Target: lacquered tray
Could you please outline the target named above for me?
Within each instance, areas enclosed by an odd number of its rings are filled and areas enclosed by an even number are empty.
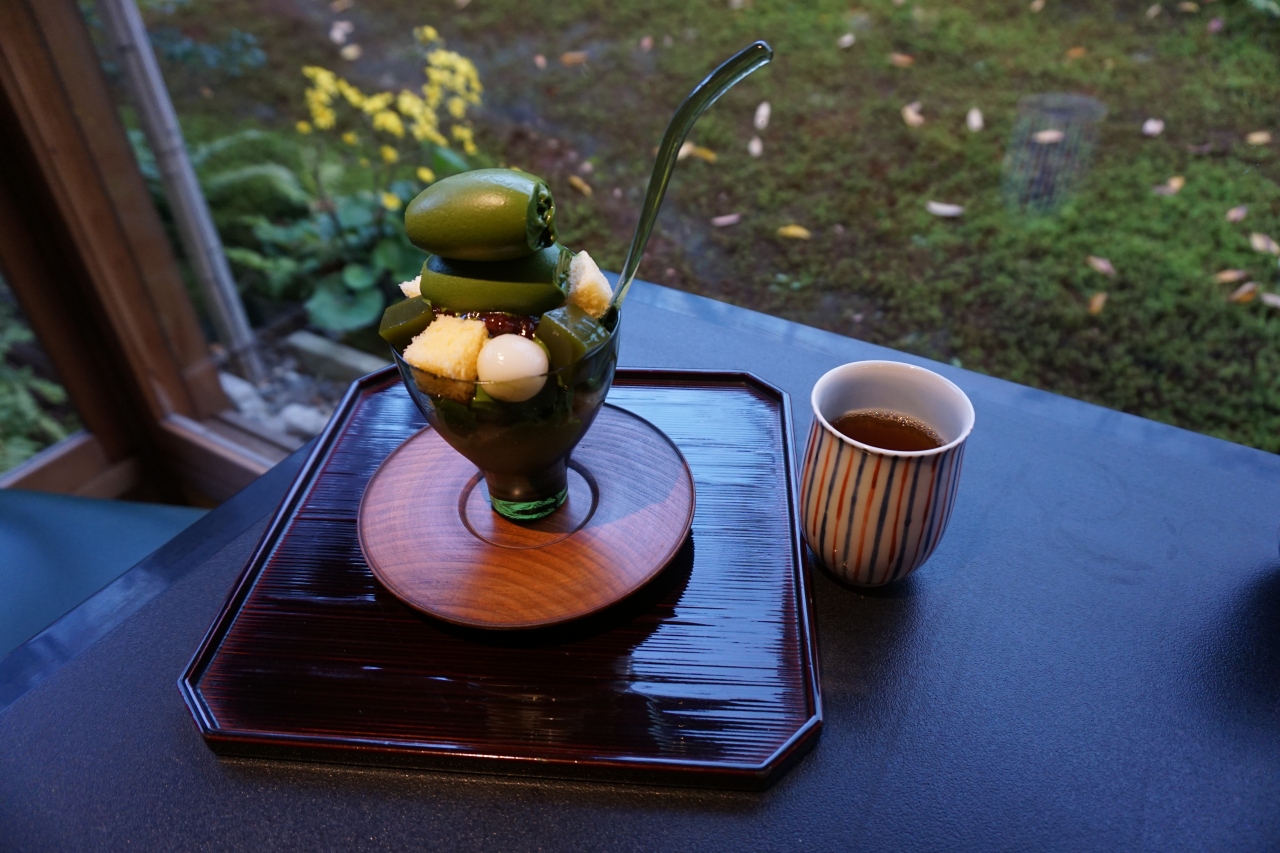
[[[390,368],[355,383],[271,523],[178,686],[210,748],[221,754],[440,769],[740,788],[764,788],[816,741],[822,719],[805,555],[799,538],[789,403],[784,393],[745,373],[619,370],[608,402],[651,421],[676,443],[693,472],[698,501],[690,537],[667,569],[639,592],[601,613],[555,628],[514,632],[481,631],[453,626],[412,610],[379,584],[362,559],[354,525],[364,485],[389,453],[426,424]]]

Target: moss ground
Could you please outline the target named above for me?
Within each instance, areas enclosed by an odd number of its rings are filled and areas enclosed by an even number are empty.
[[[213,0],[184,7],[170,18],[195,38],[232,26],[256,34],[269,62],[258,71],[212,83],[194,73],[170,75],[180,111],[195,136],[244,122],[287,129],[302,114],[300,65],[322,63],[376,89],[412,79],[410,26],[430,22],[459,51],[475,59],[487,88],[478,141],[490,162],[518,165],[550,179],[560,204],[565,241],[615,269],[620,266],[657,140],[677,102],[715,64],[757,37],[773,44],[776,61],[729,93],[695,128],[694,140],[718,154],[714,164],[691,158],[680,165],[640,274],[650,280],[1257,447],[1280,452],[1280,311],[1260,301],[1234,305],[1214,272],[1242,268],[1265,291],[1280,290],[1275,257],[1250,249],[1250,232],[1280,235],[1280,24],[1232,0],[1181,13],[1171,1],[1149,18],[1150,1],[1049,0],[1037,15],[1022,0],[814,2],[751,0],[737,11],[721,0],[616,3],[600,0],[432,2],[359,1],[340,14],[309,0]],[[1070,198],[1051,215],[1030,215],[1009,208],[1000,188],[1020,97],[1047,92],[1084,93],[1106,106],[1091,160]],[[325,35],[338,18],[352,20],[364,56],[345,63]],[[761,158],[746,153],[755,107],[763,99],[773,104]],[[964,216],[945,220],[925,212],[928,199],[964,205]],[[917,129],[904,125],[899,109],[917,99],[927,122]],[[809,241],[782,240],[775,229],[792,222],[813,232]],[[1186,187],[1170,198],[1153,194],[1152,186],[1185,175]],[[1109,258],[1118,274],[1110,279],[1085,265],[1089,254]],[[1167,122],[1163,135],[1146,139],[1138,128],[1150,116]],[[983,132],[968,132],[963,117],[975,105],[986,117]],[[1277,137],[1271,145],[1247,145],[1245,135],[1266,128]],[[587,51],[586,64],[565,67],[558,60],[565,51]],[[595,189],[590,198],[569,187],[568,175],[578,174]],[[1249,208],[1243,223],[1227,223],[1224,211],[1240,204]],[[715,229],[711,217],[737,212],[740,224]],[[1089,314],[1089,299],[1100,290],[1109,294],[1101,313]],[[914,57],[908,69],[887,61],[894,51]],[[836,46],[847,31],[857,38],[848,50]]]

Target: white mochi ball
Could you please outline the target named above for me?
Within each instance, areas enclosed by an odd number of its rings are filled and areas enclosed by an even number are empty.
[[[549,364],[547,354],[539,344],[532,340],[515,334],[503,334],[488,340],[480,351],[477,363],[478,379],[483,383],[494,383],[484,385],[484,390],[493,398],[507,402],[521,402],[531,398],[543,388]]]

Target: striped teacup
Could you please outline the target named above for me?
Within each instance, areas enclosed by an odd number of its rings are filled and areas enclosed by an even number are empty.
[[[801,479],[801,504],[804,535],[817,558],[837,576],[856,585],[879,586],[902,578],[927,560],[942,536],[954,507],[966,440],[976,419],[970,399],[953,382],[925,368],[891,361],[865,361],[846,364],[828,371],[814,386],[811,399],[814,415]],[[939,448],[917,451],[892,451],[861,443],[837,431],[831,424],[846,413],[867,410],[891,411],[913,417],[932,427],[944,443]]]

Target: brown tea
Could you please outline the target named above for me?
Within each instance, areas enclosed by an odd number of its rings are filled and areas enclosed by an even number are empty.
[[[847,413],[836,419],[832,425],[837,431],[856,441],[879,448],[896,451],[916,451],[933,449],[943,446],[944,442],[938,432],[922,421],[911,416],[886,410],[862,410]]]

